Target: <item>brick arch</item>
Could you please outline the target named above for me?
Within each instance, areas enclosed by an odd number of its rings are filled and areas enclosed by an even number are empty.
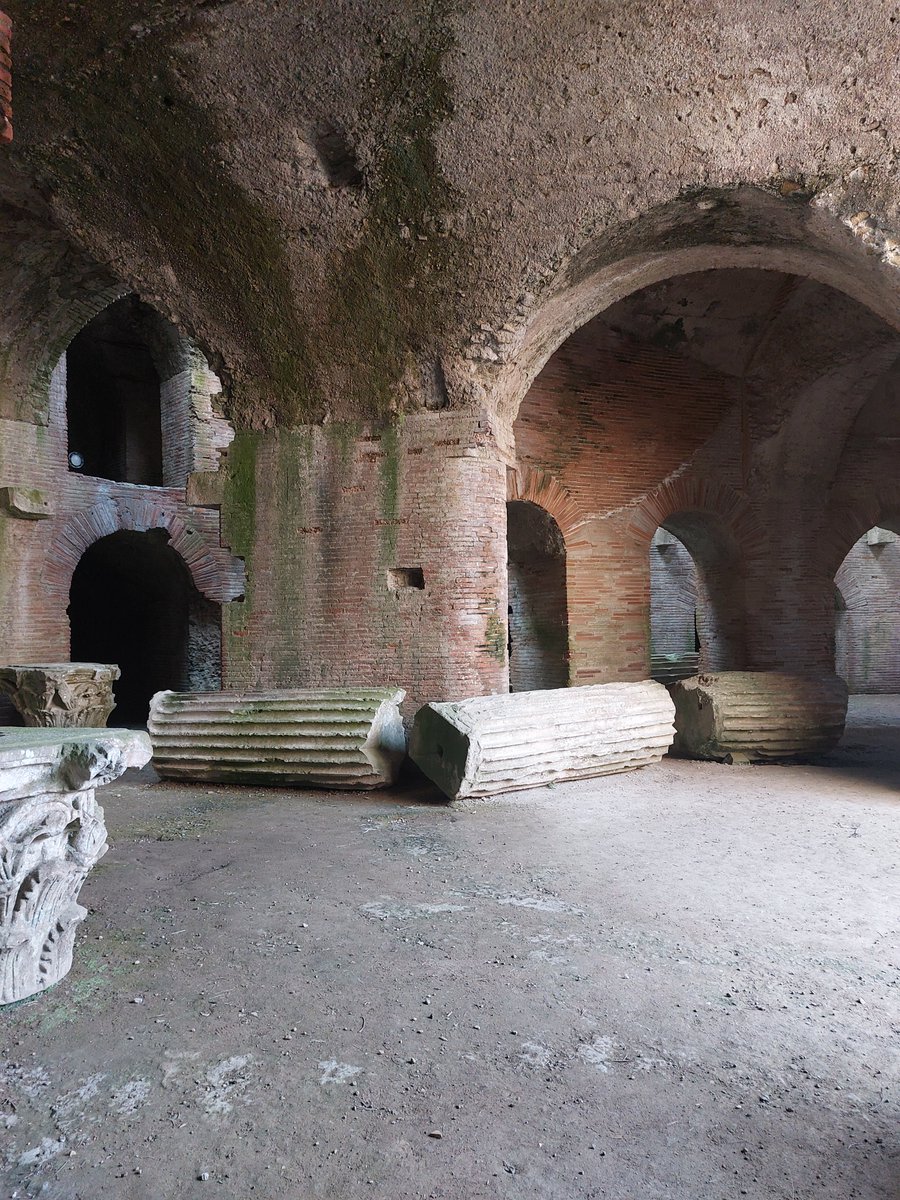
[[[48,594],[57,596],[64,606],[67,602],[73,574],[82,556],[89,547],[101,538],[123,530],[144,532],[164,527],[170,534],[170,545],[184,561],[198,590],[210,600],[222,604],[236,600],[245,593],[244,563],[218,544],[218,513],[192,510],[172,495],[160,495],[160,488],[146,493],[132,495],[113,492],[92,507],[71,517],[57,530],[48,551],[41,580]],[[197,528],[202,523],[210,528]]]
[[[529,501],[546,510],[554,519],[559,527],[564,539],[568,540],[569,535],[587,520],[574,496],[552,474],[521,465],[507,471],[507,501]]]
[[[44,342],[39,359],[32,363],[28,375],[29,380],[28,394],[35,411],[47,412],[51,380],[55,369],[62,355],[74,338],[87,324],[113,303],[129,294],[130,289],[121,284],[113,284],[99,289],[76,293],[67,306],[65,318],[53,335]]]
[[[119,282],[100,285],[75,285],[64,309],[56,315],[58,320],[51,319],[52,332],[43,341],[38,352],[27,357],[16,369],[24,381],[24,391],[32,411],[46,416],[53,374],[62,356],[77,335],[97,317],[114,303],[132,294],[144,299],[136,289]],[[199,353],[210,370],[211,357],[206,350],[161,312],[150,300],[145,300],[159,320],[159,337],[148,347],[162,381],[189,365],[192,355]]]
[[[678,513],[698,513],[714,518],[734,540],[736,547],[744,560],[756,558],[763,553],[765,540],[764,528],[749,503],[727,484],[707,481],[693,477],[679,477],[665,482],[637,506],[628,527],[632,537],[649,547],[657,528]]]
[[[667,481],[646,498],[633,514],[628,526],[629,534],[644,556],[648,555],[656,529],[664,525],[683,543],[694,563],[702,649],[700,663],[702,670],[742,669],[746,665],[747,603],[744,581],[746,562],[763,555],[764,529],[747,501],[726,484],[706,482],[702,479],[679,477]]]

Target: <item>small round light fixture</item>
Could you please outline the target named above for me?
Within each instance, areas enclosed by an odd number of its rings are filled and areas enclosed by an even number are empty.
[[[68,463],[71,470],[81,470],[84,466],[84,457],[79,451],[71,451],[68,455]]]

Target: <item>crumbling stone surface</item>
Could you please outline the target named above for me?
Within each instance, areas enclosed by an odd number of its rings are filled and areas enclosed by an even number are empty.
[[[858,222],[880,251],[897,218],[892,147],[897,135],[892,3],[880,0],[849,20],[839,0],[806,0],[784,9],[694,0],[686,11],[670,2],[601,8],[587,0],[556,0],[527,12],[493,0],[474,7],[370,0],[327,6],[196,4],[181,0],[96,1],[73,17],[66,0],[5,0],[15,25],[16,141],[5,151],[15,168],[2,187],[18,236],[3,271],[64,273],[97,292],[117,277],[161,304],[228,365],[239,424],[356,417],[412,394],[413,405],[475,396],[479,383],[515,357],[523,331],[547,294],[628,245],[646,250],[644,219],[657,207],[683,196],[684,212],[663,230],[672,245],[694,244],[725,202],[696,193],[747,183],[764,187],[791,212],[795,232],[811,221],[809,199]],[[31,329],[19,311],[2,316],[29,340],[71,305],[71,288],[37,300],[38,288],[8,289],[18,305],[42,306]],[[40,244],[49,225],[58,244]]]
[[[233,693],[191,693],[159,692],[152,698],[148,728],[153,746],[154,767],[163,778],[283,786],[305,786],[361,790],[393,784],[407,748],[399,706],[406,693],[400,688],[346,688]]]
[[[13,134],[12,119],[12,107],[11,42],[12,24],[10,18],[0,10],[0,143],[12,141]]]
[[[0,1004],[8,1004],[29,997],[58,982],[70,969],[76,928],[88,913],[75,901],[89,871],[107,849],[103,809],[95,801],[95,788],[118,778],[129,767],[143,766],[150,758],[150,741],[144,733],[98,729],[61,730],[0,728]]]
[[[848,701],[846,682],[836,676],[806,677],[774,672],[726,672],[715,675],[700,675],[673,684],[669,689],[676,706],[674,753],[693,758],[710,759],[732,763],[779,760],[828,751],[836,745],[843,733]]]
[[[112,685],[120,676],[119,666],[112,664],[82,663],[12,665],[0,667],[0,690],[7,694],[28,727],[104,727],[115,705]]]
[[[673,705],[664,687],[650,680],[479,697],[455,703],[434,703],[424,706],[416,715],[410,740],[410,758],[452,799],[481,796],[631,770],[659,760],[672,742]]]

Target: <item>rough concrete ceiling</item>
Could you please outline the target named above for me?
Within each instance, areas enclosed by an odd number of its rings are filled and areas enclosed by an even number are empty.
[[[436,359],[456,360],[480,323],[498,331],[520,303],[539,304],[542,289],[599,232],[625,224],[689,189],[761,184],[795,206],[842,180],[842,202],[852,207],[860,187],[889,219],[895,214],[892,147],[899,142],[894,98],[896,5],[882,2],[850,12],[837,0],[804,0],[787,8],[676,0],[623,3],[553,0],[538,12],[529,4],[351,0],[347,3],[165,3],[152,0],[5,0],[14,21],[16,141],[0,171],[3,235],[12,248],[0,284],[21,309],[6,318],[11,337],[41,323],[41,337],[58,336],[65,303],[42,305],[40,292],[99,296],[116,282],[139,291],[198,340],[231,382],[235,418],[253,425],[380,412],[422,402],[423,393],[443,387]]]

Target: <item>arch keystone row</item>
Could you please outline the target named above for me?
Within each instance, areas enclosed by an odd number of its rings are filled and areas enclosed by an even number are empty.
[[[184,561],[198,590],[211,601],[222,604],[239,599],[245,592],[245,571],[243,561],[218,544],[219,516],[217,511],[191,508],[178,499],[175,489],[160,494],[161,489],[132,494],[122,491],[113,492],[91,508],[73,516],[57,530],[47,554],[42,579],[45,588],[66,601],[75,569],[86,550],[100,539],[120,531],[148,532],[153,529],[166,529],[170,536],[170,545]]]

